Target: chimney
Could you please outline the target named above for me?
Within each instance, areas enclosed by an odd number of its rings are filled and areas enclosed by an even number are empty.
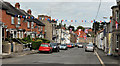
[[[32,12],[31,9],[28,9],[27,13],[31,15]]]
[[[15,8],[20,9],[20,5],[21,4],[17,3],[15,4]]]

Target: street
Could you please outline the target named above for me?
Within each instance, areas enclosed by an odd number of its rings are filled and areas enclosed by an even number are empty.
[[[2,60],[3,64],[100,64],[100,63],[97,57],[94,53],[95,52],[85,52],[84,48],[80,48],[74,47],[76,48],[71,48],[67,50],[61,50],[61,51],[57,53],[55,52],[51,54],[43,53],[30,55],[22,56],[8,59],[4,59]]]

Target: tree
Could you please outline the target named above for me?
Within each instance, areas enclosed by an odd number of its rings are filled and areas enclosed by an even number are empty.
[[[76,30],[77,32],[78,29],[82,29],[84,32],[85,28],[81,26],[78,26]]]
[[[95,35],[98,30],[99,32],[100,23],[98,22],[94,22],[93,25],[93,30],[95,33]]]
[[[74,26],[69,25],[68,29],[69,31],[71,27],[73,32],[74,30]]]

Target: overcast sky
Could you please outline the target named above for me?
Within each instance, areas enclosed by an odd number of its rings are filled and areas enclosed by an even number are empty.
[[[61,19],[66,20],[77,20],[77,22],[62,22],[65,23],[68,25],[80,26],[79,25],[86,27],[91,27],[91,23],[89,23],[90,21],[94,19],[97,13],[98,8],[99,4],[99,1],[101,0],[30,0],[28,1],[30,2],[26,2],[29,0],[4,0],[4,1],[8,1],[9,2],[14,6],[15,3],[18,2],[19,2],[21,6],[20,8],[25,10],[26,12],[29,8],[30,9],[32,10],[32,14],[36,17],[40,14],[44,14],[52,16],[52,18],[58,19],[61,20]],[[111,9],[112,6],[116,5],[116,0],[102,0],[101,6],[98,16],[97,20],[99,21],[101,21],[99,20],[104,21],[103,17],[105,16],[108,17],[108,19],[105,20],[108,21],[109,21],[109,18],[112,14]],[[82,20],[86,20],[86,22],[82,23]],[[58,22],[60,22],[59,20]]]

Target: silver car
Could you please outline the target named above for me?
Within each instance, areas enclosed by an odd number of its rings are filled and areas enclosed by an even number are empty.
[[[94,45],[92,44],[87,44],[85,48],[86,53],[87,51],[91,51],[94,52]]]
[[[60,49],[67,50],[67,45],[65,44],[61,44],[59,47]]]
[[[82,44],[78,44],[78,48],[83,48],[83,45]]]

